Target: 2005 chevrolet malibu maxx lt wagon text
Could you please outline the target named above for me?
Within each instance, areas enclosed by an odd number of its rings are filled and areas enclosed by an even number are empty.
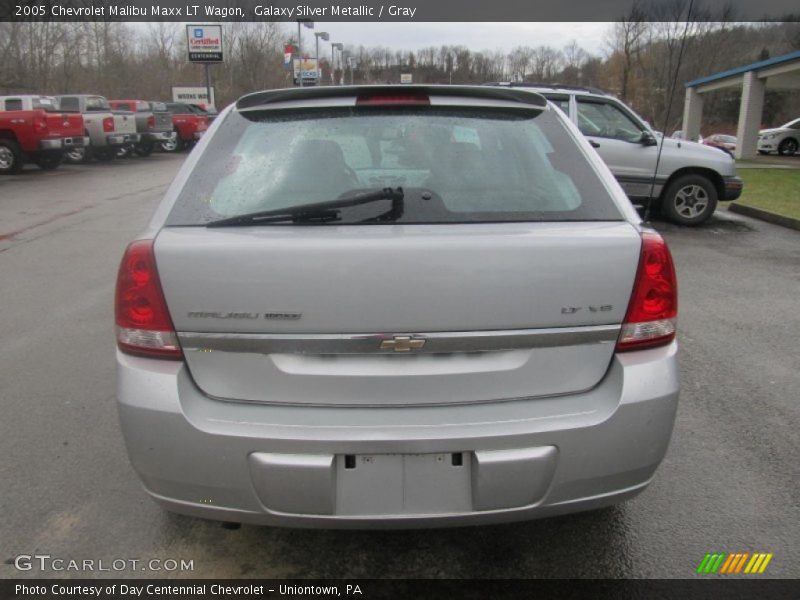
[[[359,86],[277,90],[246,95],[219,116],[184,164],[146,230],[127,249],[117,278],[116,307],[119,414],[130,459],[150,495],[169,510],[219,520],[303,527],[416,527],[494,523],[593,509],[629,498],[647,486],[666,451],[674,423],[679,387],[676,353],[677,287],[671,255],[660,235],[644,227],[622,189],[574,125],[540,95],[515,89],[451,86]]]

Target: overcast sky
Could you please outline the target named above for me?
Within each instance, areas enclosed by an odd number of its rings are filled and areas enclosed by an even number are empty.
[[[393,49],[412,50],[430,46],[451,45],[463,45],[474,51],[500,49],[507,52],[516,46],[523,45],[533,46],[548,45],[560,49],[574,39],[586,50],[593,54],[601,54],[604,49],[604,35],[612,24],[599,22],[542,23],[534,22],[494,23],[393,23],[380,22],[361,23],[319,22],[315,24],[315,31],[328,31],[332,41],[348,44],[371,46],[382,45]],[[311,30],[303,28],[303,49],[313,51],[314,38]],[[320,40],[322,54],[322,47],[329,53],[331,47]]]

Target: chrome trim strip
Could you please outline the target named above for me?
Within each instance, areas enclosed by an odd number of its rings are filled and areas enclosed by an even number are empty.
[[[403,333],[381,334],[252,334],[180,332],[178,337],[183,350],[206,352],[213,351],[270,354],[274,353],[289,354],[401,354],[408,355],[440,353],[496,351],[554,347],[616,342],[620,331],[620,325],[599,325],[582,327],[461,332]],[[414,340],[426,340],[421,348],[401,353],[388,349],[381,349],[382,342],[399,336],[408,337]]]

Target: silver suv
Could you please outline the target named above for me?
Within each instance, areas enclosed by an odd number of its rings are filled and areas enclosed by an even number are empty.
[[[119,415],[129,456],[149,495],[172,511],[227,521],[306,527],[417,527],[503,522],[597,508],[632,497],[648,485],[669,446],[680,384],[676,356],[677,287],[672,258],[661,236],[645,227],[612,175],[569,120],[540,95],[518,90],[470,86],[353,87],[279,89],[247,95],[221,113],[185,162],[147,229],[127,248],[117,277],[116,308]]]
[[[714,148],[698,143],[656,135],[648,123],[622,102],[598,89],[555,85],[498,83],[491,85],[506,86],[538,92],[559,107],[578,127],[608,166],[632,201],[643,204],[652,199],[654,208],[660,208],[663,215],[675,223],[692,226],[702,224],[713,214],[718,201],[736,200],[741,194],[744,182],[736,176],[735,162],[732,157]],[[659,145],[662,153],[658,158]]]

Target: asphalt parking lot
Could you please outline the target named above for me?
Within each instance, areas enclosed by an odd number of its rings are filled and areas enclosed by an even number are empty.
[[[0,509],[0,577],[81,576],[76,572],[17,571],[11,563],[16,555],[40,553],[67,559],[193,559],[194,572],[143,572],[135,570],[93,575],[236,577],[514,577],[691,577],[706,552],[772,552],[774,556],[765,576],[800,577],[800,344],[800,233],[721,211],[702,229],[684,229],[656,222],[670,243],[679,272],[682,396],[671,448],[651,487],[626,505],[595,512],[525,523],[478,528],[408,531],[303,531],[246,526],[230,530],[217,523],[166,514],[146,497],[129,465],[117,423],[114,390],[113,286],[118,262],[126,243],[143,227],[184,157],[158,154],[147,158],[65,167],[53,173],[27,169],[21,176],[0,178],[0,407]]]

